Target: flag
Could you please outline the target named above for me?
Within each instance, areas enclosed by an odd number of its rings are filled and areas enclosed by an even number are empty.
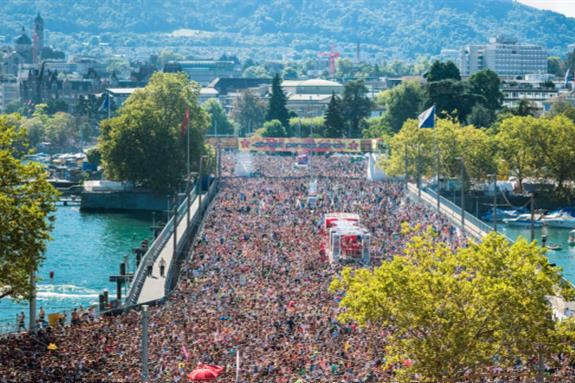
[[[432,106],[432,107],[426,110],[418,116],[419,124],[419,128],[434,128],[435,126],[435,105]]]
[[[190,355],[188,350],[187,349],[185,345],[182,345],[182,352],[186,360],[188,360]]]
[[[181,130],[180,133],[182,137],[184,136],[187,130],[187,126],[189,122],[190,115],[190,111],[188,106],[186,106],[183,122],[182,120]]]
[[[108,93],[104,93],[103,97],[103,101],[100,107],[99,106],[98,112],[103,112],[108,110],[109,108],[110,98]]]
[[[571,67],[567,69],[564,80],[564,87],[567,87],[569,82],[569,78]]]

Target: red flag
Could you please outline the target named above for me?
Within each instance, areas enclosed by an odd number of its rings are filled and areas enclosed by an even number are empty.
[[[181,129],[180,133],[182,137],[186,134],[187,128],[187,126],[189,122],[190,115],[190,111],[188,106],[186,106],[184,118],[182,122]]]

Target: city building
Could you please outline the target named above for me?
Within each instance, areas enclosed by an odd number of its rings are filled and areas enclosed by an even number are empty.
[[[439,60],[444,63],[448,62],[452,62],[458,66],[459,66],[460,56],[460,50],[456,49],[441,49]]]
[[[299,117],[314,117],[323,116],[333,94],[338,95],[342,94],[344,88],[342,84],[332,81],[317,79],[311,79],[302,81],[284,80],[281,85],[287,97],[287,108],[291,111],[295,112]]]
[[[3,78],[0,82],[0,113],[6,113],[6,107],[12,103],[19,101],[19,87],[16,78],[12,77],[13,78]]]
[[[483,69],[490,69],[496,73],[501,77],[513,78],[537,73],[547,73],[547,53],[541,46],[530,44],[521,44],[515,39],[507,37],[491,38],[489,43],[484,45],[470,45],[462,49],[460,55],[459,68],[462,76],[469,76]]]
[[[44,41],[44,22],[42,18],[39,13],[38,13],[34,21],[34,27],[32,37],[32,61],[35,65],[41,63],[43,57]]]
[[[504,97],[503,102],[503,106],[510,108],[514,108],[518,106],[521,100],[525,100],[530,101],[531,105],[538,109],[539,113],[544,112],[546,103],[550,100],[556,97],[559,93],[559,87],[548,78],[540,78],[535,76],[533,77],[529,77],[525,80],[502,81],[500,89]]]
[[[198,82],[201,86],[208,86],[215,78],[230,77],[241,77],[241,66],[234,60],[218,60],[196,59],[198,60],[178,61],[171,61],[164,65],[163,72],[185,72],[188,76],[190,80]]]

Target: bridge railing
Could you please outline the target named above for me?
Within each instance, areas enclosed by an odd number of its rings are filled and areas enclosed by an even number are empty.
[[[148,264],[154,263],[164,247],[174,232],[174,227],[177,227],[182,218],[186,217],[187,212],[186,211],[188,204],[188,199],[190,199],[190,206],[192,205],[197,197],[197,190],[199,183],[198,181],[192,190],[183,200],[176,210],[177,212],[176,217],[172,216],[159,234],[155,239],[142,258],[134,275],[127,294],[125,305],[131,305],[136,303],[143,287],[146,277],[146,268]]]

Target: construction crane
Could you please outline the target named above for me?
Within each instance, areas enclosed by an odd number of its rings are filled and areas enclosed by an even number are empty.
[[[335,51],[333,45],[330,50],[330,52],[319,52],[318,56],[323,57],[329,57],[329,70],[330,76],[332,79],[335,75],[336,69],[336,59],[340,57],[340,53],[337,51]]]

